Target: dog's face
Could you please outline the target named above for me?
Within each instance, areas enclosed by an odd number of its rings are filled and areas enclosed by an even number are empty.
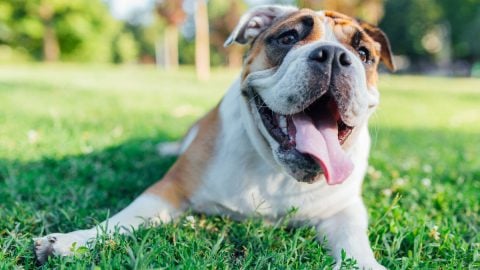
[[[361,22],[339,13],[328,11],[315,12],[307,9],[300,10],[291,7],[273,6],[262,6],[244,15],[226,44],[234,42],[250,44],[242,73],[242,92],[248,105],[251,120],[258,131],[250,138],[256,141],[255,145],[263,145],[259,151],[268,151],[273,158],[286,172],[299,181],[312,182],[324,176],[329,184],[337,184],[342,182],[350,175],[354,166],[348,156],[348,149],[356,143],[358,130],[366,125],[367,120],[378,104],[379,95],[376,85],[378,64],[382,60],[389,69],[394,69],[389,43],[383,32],[374,26]]]

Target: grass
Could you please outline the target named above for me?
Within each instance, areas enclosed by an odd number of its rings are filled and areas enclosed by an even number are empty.
[[[158,142],[178,139],[193,121],[217,102],[235,76],[236,72],[215,70],[210,82],[198,82],[190,69],[169,73],[143,67],[33,66],[0,67],[0,269],[35,268],[31,237],[54,232],[65,232],[94,225],[125,206],[148,186],[162,176],[175,160],[157,157],[155,146]],[[370,123],[373,142],[371,164],[363,190],[370,217],[369,235],[376,255],[380,262],[391,269],[480,269],[479,203],[480,185],[480,80],[395,76],[383,76],[381,80],[382,104]],[[116,236],[97,244],[93,250],[82,250],[74,257],[51,259],[44,268],[144,269],[149,268],[209,269],[329,269],[333,261],[325,248],[316,243],[313,228],[287,229],[283,223],[267,226],[255,219],[240,223],[223,217],[206,217],[194,214],[194,220],[183,218],[172,224],[154,228],[141,228],[132,236]]]

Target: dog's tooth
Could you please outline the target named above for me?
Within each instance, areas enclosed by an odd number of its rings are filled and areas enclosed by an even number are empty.
[[[282,116],[279,117],[279,126],[285,134],[288,134],[287,126],[287,122],[286,117],[282,115]]]

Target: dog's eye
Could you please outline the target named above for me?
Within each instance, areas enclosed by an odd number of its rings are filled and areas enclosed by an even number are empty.
[[[291,30],[284,33],[277,37],[277,41],[282,45],[291,45],[295,44],[298,40],[298,34],[295,30]]]
[[[359,55],[362,62],[367,63],[369,61],[370,57],[370,53],[368,49],[364,47],[360,47],[358,50]]]

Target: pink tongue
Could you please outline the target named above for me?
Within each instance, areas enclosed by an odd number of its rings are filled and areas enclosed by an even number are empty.
[[[304,113],[298,113],[293,116],[293,121],[296,128],[296,146],[297,150],[304,154],[309,154],[321,167],[329,185],[341,184],[352,172],[354,166],[352,162],[342,149],[338,140],[338,130],[337,123],[332,114],[327,112],[319,115],[320,118],[315,125],[310,117]]]

